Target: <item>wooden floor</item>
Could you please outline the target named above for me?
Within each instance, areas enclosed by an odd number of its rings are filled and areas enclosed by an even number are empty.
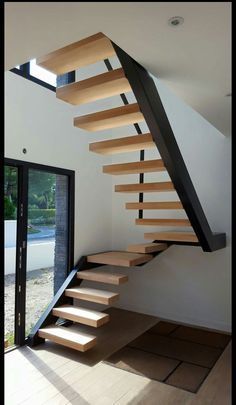
[[[103,405],[123,404],[164,405],[231,405],[231,344],[229,344],[196,394],[191,393],[108,365],[101,361],[157,323],[158,318],[119,309],[111,308],[105,311],[111,315],[111,322],[96,330],[98,334],[98,345],[88,353],[80,353],[49,342],[40,345],[32,349],[26,346],[5,354],[5,405],[37,405],[41,404],[56,405],[71,404],[78,405],[82,404]]]

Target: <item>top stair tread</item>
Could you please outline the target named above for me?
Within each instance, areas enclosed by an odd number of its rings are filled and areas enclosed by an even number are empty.
[[[136,123],[144,121],[144,118],[137,103],[122,106],[89,114],[74,118],[74,126],[88,131],[96,131],[108,129]]]
[[[115,51],[110,40],[106,36],[100,32],[87,38],[81,40],[52,52],[45,55],[37,59],[36,63],[40,66],[52,72],[57,75],[59,75],[73,71],[80,67],[87,65],[106,59],[115,55]]]
[[[78,105],[109,97],[131,91],[131,88],[122,68],[119,68],[81,81],[72,83],[61,87],[57,88],[56,93],[57,98],[74,105]]]
[[[81,271],[77,273],[77,277],[80,279],[92,281],[100,282],[117,285],[122,284],[128,281],[128,276],[121,274],[106,272],[97,271],[91,270],[87,270],[85,271]]]
[[[96,343],[96,337],[92,335],[83,332],[72,330],[70,330],[70,327],[63,327],[52,325],[44,328],[39,329],[38,335],[43,338],[51,340],[55,342],[80,351],[85,351],[93,347]]]
[[[106,155],[119,153],[126,152],[137,151],[145,149],[150,149],[156,147],[152,137],[150,133],[140,135],[135,135],[127,137],[120,138],[95,142],[89,144],[89,150],[93,152],[100,153]]]
[[[132,253],[126,252],[114,251],[110,251],[112,252],[108,252],[91,255],[87,256],[87,261],[93,263],[106,264],[111,265],[115,265],[120,266],[129,267],[137,265],[142,264],[151,260],[152,260],[153,256],[145,254]]]

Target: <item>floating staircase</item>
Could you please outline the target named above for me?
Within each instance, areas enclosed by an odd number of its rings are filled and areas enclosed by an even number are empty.
[[[140,216],[135,221],[135,225],[158,227],[152,232],[144,233],[144,238],[150,243],[130,244],[124,252],[117,251],[96,253],[81,258],[77,266],[71,272],[47,309],[29,335],[29,344],[33,346],[47,339],[80,351],[86,351],[96,346],[96,335],[92,331],[99,327],[105,328],[110,319],[107,313],[88,309],[76,304],[74,300],[110,305],[118,301],[119,293],[94,288],[94,283],[121,285],[128,281],[127,275],[98,269],[96,267],[109,265],[124,267],[139,266],[151,261],[155,255],[165,251],[171,244],[179,244],[201,246],[204,251],[212,251],[225,247],[225,234],[213,234],[205,216],[179,149],[155,85],[147,71],[101,32],[37,59],[38,65],[58,75],[64,74],[99,61],[104,61],[108,71],[93,77],[57,88],[56,93],[57,98],[73,105],[80,105],[113,96],[120,95],[125,105],[103,111],[75,117],[74,126],[86,131],[92,132],[112,129],[133,124],[136,131],[134,135],[113,139],[107,138],[89,144],[89,152],[105,155],[119,154],[140,151],[140,161],[128,162],[102,166],[103,174],[118,175],[139,174],[140,183],[130,184],[119,184],[115,186],[115,192],[124,193],[138,193],[139,201],[125,203],[126,210],[137,210]],[[166,201],[144,201],[144,194],[152,192],[159,196],[164,192],[176,192],[178,199]],[[171,181],[161,181],[149,182],[144,181],[144,173],[154,173],[158,176],[159,172],[167,173]],[[162,209],[166,211],[166,217],[154,218],[143,218],[143,213],[147,210],[155,211],[157,216]],[[85,324],[91,327],[91,334],[75,331],[71,323]],[[160,158],[145,160],[144,152],[149,149],[159,150]],[[118,56],[121,67],[112,71],[108,58]],[[129,104],[124,93],[132,91],[137,102]],[[138,123],[145,122],[150,132],[142,133]],[[169,213],[177,210],[186,217],[180,219]],[[163,227],[181,227],[179,231],[162,231]],[[92,288],[81,286],[82,281],[93,282]],[[183,232],[182,227],[193,228]]]

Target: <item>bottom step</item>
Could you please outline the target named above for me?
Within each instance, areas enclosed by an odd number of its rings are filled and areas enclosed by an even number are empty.
[[[80,332],[70,330],[70,327],[62,327],[53,325],[42,329],[39,329],[38,336],[45,339],[48,339],[54,342],[62,345],[79,351],[84,352],[90,349],[96,345],[96,338],[97,337]]]

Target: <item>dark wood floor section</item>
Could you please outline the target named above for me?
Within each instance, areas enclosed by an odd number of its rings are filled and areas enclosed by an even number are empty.
[[[76,351],[73,349],[67,348],[65,353],[65,348],[62,346],[50,341],[46,341],[46,343],[35,347],[33,351],[44,349],[46,345],[50,351],[57,354],[62,353],[70,358],[76,358],[81,363],[89,366],[93,366],[126,345],[135,338],[147,330],[156,323],[158,318],[151,316],[116,308],[109,308],[104,311],[110,315],[110,322],[97,329],[96,330],[97,343],[95,347],[84,353]],[[75,324],[69,328],[73,330],[91,334],[91,328],[92,327],[80,324]],[[121,332],[125,329],[125,333]]]
[[[191,392],[196,393],[229,342],[232,337],[222,334],[162,321],[161,321],[128,344],[127,346],[106,359],[106,363],[130,372],[147,377],[151,379],[164,382],[168,384]]]

